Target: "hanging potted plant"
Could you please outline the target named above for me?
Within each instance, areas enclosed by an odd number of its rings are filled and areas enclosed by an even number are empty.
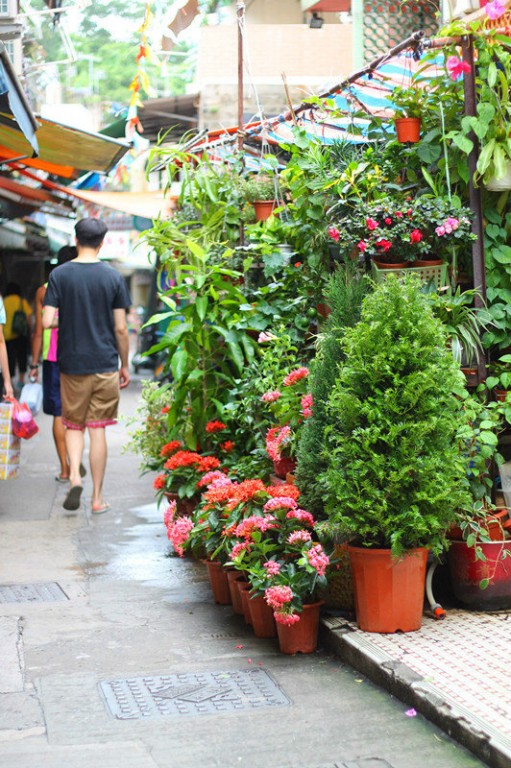
[[[396,87],[388,98],[395,110],[394,117],[397,138],[398,142],[410,144],[419,142],[420,138],[421,123],[421,119],[424,107],[427,100],[427,94],[425,90],[418,86],[411,85],[409,88],[401,87]]]
[[[465,484],[466,468],[457,439],[464,384],[463,377],[446,344],[447,334],[415,276],[399,280],[392,275],[363,300],[361,320],[353,329],[347,329],[342,344],[346,357],[329,397],[323,451],[328,466],[320,478],[325,490],[327,520],[320,525],[326,532],[349,541],[353,573],[357,622],[362,630],[376,632],[412,631],[421,627],[427,552],[440,553],[447,542],[446,534],[458,508],[468,505],[470,497]]]
[[[253,175],[246,179],[244,186],[244,193],[246,198],[254,207],[256,219],[260,221],[268,219],[272,213],[276,205],[276,177],[267,173],[259,173]]]

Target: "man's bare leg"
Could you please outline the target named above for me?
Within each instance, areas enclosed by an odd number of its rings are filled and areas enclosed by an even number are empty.
[[[70,470],[68,461],[65,436],[66,430],[63,424],[61,416],[55,416],[53,420],[53,436],[60,464],[60,478],[62,479],[69,478]]]
[[[105,429],[104,427],[89,427],[90,445],[90,464],[93,486],[91,505],[93,511],[98,511],[103,509],[105,505],[105,501],[103,495],[103,483],[105,474],[107,459],[107,447]]]

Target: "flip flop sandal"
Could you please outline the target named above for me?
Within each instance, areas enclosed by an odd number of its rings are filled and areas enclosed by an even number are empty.
[[[58,476],[55,476],[55,481],[59,483],[64,484],[69,483],[70,479],[69,477],[61,477],[60,475],[56,475]]]
[[[101,514],[106,512],[111,508],[110,504],[106,502],[102,505],[98,507],[91,507],[91,510],[92,514]]]
[[[63,504],[64,509],[69,510],[75,510],[79,509],[80,505],[81,495],[83,491],[82,486],[75,485],[70,488],[65,500]]]

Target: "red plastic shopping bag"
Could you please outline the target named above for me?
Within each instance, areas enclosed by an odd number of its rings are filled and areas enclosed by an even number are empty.
[[[13,405],[12,416],[12,433],[16,436],[23,439],[28,439],[35,435],[39,430],[37,425],[27,404],[25,403],[19,403],[15,398],[11,398],[10,401]]]

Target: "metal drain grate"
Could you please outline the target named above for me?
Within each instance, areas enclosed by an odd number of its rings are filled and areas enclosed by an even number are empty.
[[[208,715],[241,710],[252,710],[270,707],[290,706],[289,700],[267,671],[258,669],[212,672],[189,673],[100,681],[100,687],[110,711],[118,719],[138,719],[185,715],[189,716]]]
[[[38,584],[30,584],[0,585],[0,603],[52,602],[68,600],[69,598],[57,583],[42,583]]]

